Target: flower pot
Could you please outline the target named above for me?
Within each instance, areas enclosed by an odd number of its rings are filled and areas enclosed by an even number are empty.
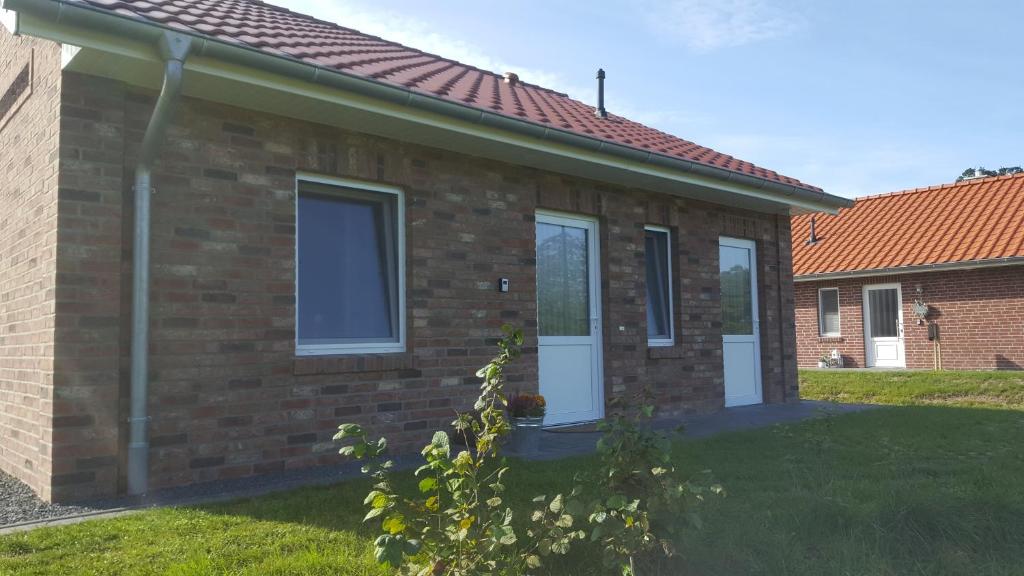
[[[542,432],[543,417],[512,417],[511,422],[512,429],[508,446],[511,452],[518,454],[536,453],[539,449],[540,439]]]
[[[818,363],[818,368],[828,368],[828,363],[822,360],[819,360]]]

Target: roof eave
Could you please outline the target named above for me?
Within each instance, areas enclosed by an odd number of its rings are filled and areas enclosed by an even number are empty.
[[[830,272],[810,274],[794,275],[794,282],[809,282],[895,275],[945,271],[964,270],[983,268],[992,268],[1019,265],[1024,265],[1024,256],[1016,256],[1002,258],[941,263],[873,269]]]
[[[318,66],[281,54],[271,54],[251,47],[219,40],[203,35],[65,0],[5,0],[4,8],[30,14],[41,21],[57,24],[68,23],[150,44],[165,30],[188,34],[198,39],[193,54],[304,81],[323,85],[392,103],[551,142],[686,174],[691,174],[765,193],[778,202],[802,210],[817,210],[835,213],[840,208],[852,206],[851,200],[814,190],[635,148],[553,127],[544,126],[528,121],[490,112],[407,88],[349,74],[335,69]]]

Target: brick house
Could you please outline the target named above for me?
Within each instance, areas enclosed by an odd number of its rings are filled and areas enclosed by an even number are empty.
[[[1021,369],[1024,365],[1024,175],[967,179],[961,182],[857,199],[853,207],[840,210],[839,215],[809,214],[795,216],[792,221],[798,360],[800,367],[814,367],[822,354],[838,349],[846,366],[930,369]]]
[[[494,354],[494,338],[504,322],[524,327],[527,353],[509,374],[510,388],[546,394],[551,425],[600,419],[608,399],[651,385],[666,413],[707,412],[729,405],[797,400],[789,218],[792,210],[835,210],[848,203],[809,185],[651,129],[509,75],[493,74],[255,1],[6,0],[0,30],[0,399],[0,468],[26,482],[45,499],[70,501],[330,463],[337,458],[330,439],[339,421],[358,421],[389,437],[397,450],[410,449],[471,404],[479,386],[473,372]]]

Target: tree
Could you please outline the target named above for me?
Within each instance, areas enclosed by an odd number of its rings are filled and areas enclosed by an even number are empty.
[[[1020,166],[1013,166],[1011,167],[1002,167],[997,170],[990,170],[983,167],[973,168],[969,168],[963,171],[961,175],[955,181],[960,182],[966,179],[977,177],[984,177],[1010,175],[1024,173],[1024,169]]]

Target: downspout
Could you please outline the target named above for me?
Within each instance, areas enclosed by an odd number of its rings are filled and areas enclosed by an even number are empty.
[[[778,312],[780,359],[784,383],[782,389],[782,403],[787,403],[789,400],[788,388],[785,382],[787,375],[787,368],[785,362],[785,337],[786,329],[783,319],[785,307],[785,297],[783,288],[782,253],[778,248],[781,244],[783,215],[776,214],[777,281],[778,291]],[[796,351],[794,348],[794,357],[793,362],[796,363]],[[790,236],[790,244],[793,240]],[[790,218],[786,216],[787,222]]]
[[[134,177],[135,209],[134,226],[131,359],[130,384],[130,408],[127,474],[128,494],[135,495],[146,494],[148,487],[148,352],[149,330],[150,244],[150,220],[151,172],[181,92],[184,62],[190,50],[191,36],[165,31],[158,41],[160,55],[165,64],[163,85],[145,133],[139,154]]]

